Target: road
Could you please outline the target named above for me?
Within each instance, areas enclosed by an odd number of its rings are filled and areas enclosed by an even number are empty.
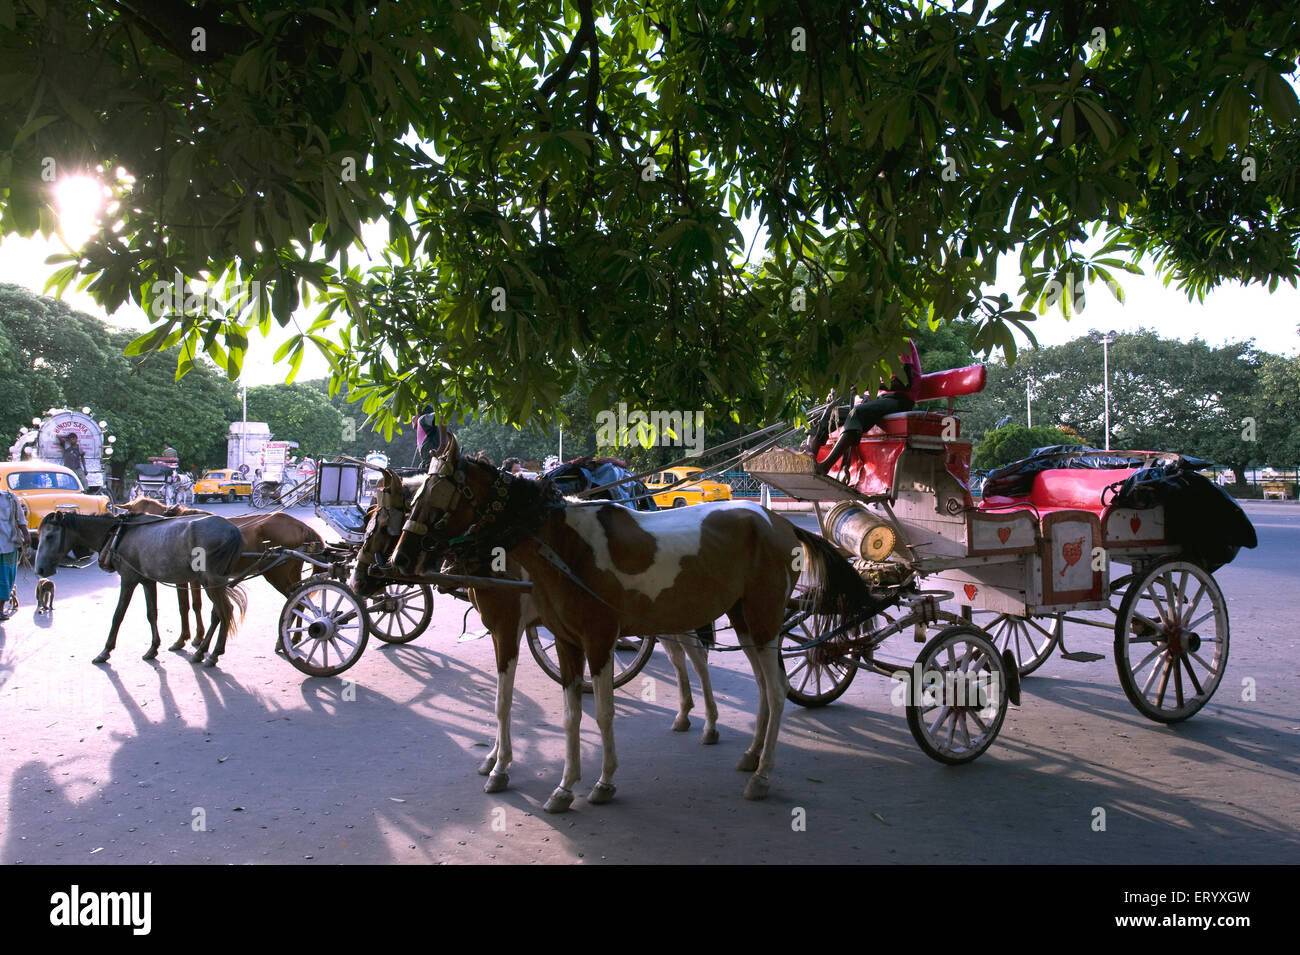
[[[95,568],[59,571],[53,619],[33,617],[31,572],[19,577],[24,606],[0,631],[0,860],[6,864],[69,863],[765,863],[1207,863],[1293,862],[1300,853],[1300,637],[1299,507],[1293,502],[1248,503],[1262,543],[1216,574],[1229,602],[1233,638],[1227,673],[1216,697],[1189,722],[1165,727],[1142,718],[1122,695],[1104,631],[1068,632],[1073,647],[1106,653],[1105,661],[1082,665],[1055,657],[1025,682],[1023,707],[1011,709],[1000,737],[983,757],[966,767],[942,767],[918,750],[883,679],[864,673],[835,705],[812,711],[787,703],[771,796],[761,803],[741,799],[746,776],[733,768],[752,731],[756,691],[741,654],[713,653],[710,666],[721,712],[719,745],[699,745],[699,719],[688,734],[670,733],[678,692],[666,655],[657,651],[643,675],[617,692],[618,796],[600,807],[579,798],[567,815],[549,816],[539,808],[559,778],[563,749],[561,693],[524,652],[514,704],[515,758],[510,791],[489,797],[475,771],[492,736],[495,681],[491,644],[467,605],[439,595],[430,632],[405,647],[371,644],[358,664],[336,679],[308,679],[272,652],[282,598],[261,580],[249,583],[249,614],[215,671],[164,651],[154,663],[139,659],[148,644],[143,598],[137,593],[110,664],[94,666],[117,595],[116,578]],[[598,774],[599,746],[591,699],[586,698],[581,794]],[[164,647],[179,629],[170,592],[160,595]]]

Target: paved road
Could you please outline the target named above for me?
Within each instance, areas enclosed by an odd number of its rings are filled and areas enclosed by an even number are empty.
[[[539,808],[559,776],[563,747],[560,691],[529,658],[521,663],[515,703],[516,757],[510,792],[488,797],[474,771],[492,734],[494,681],[490,640],[462,637],[466,604],[439,596],[431,631],[407,647],[370,646],[359,664],[338,679],[308,679],[271,652],[282,599],[262,581],[249,583],[250,613],[217,670],[198,668],[176,653],[148,664],[143,601],[138,594],[110,666],[94,666],[116,598],[116,578],[92,568],[60,571],[53,620],[32,617],[30,573],[20,578],[25,607],[0,630],[0,860],[5,863],[402,862],[1041,862],[1248,863],[1294,861],[1300,849],[1299,569],[1300,508],[1293,503],[1248,504],[1262,542],[1216,575],[1229,599],[1233,639],[1228,671],[1218,694],[1192,721],[1166,728],[1134,712],[1118,685],[1105,633],[1085,631],[1071,642],[1108,658],[1088,665],[1053,659],[1025,683],[1024,707],[1012,710],[994,748],[968,767],[944,768],[919,752],[882,679],[864,674],[833,706],[809,711],[787,703],[772,796],[758,804],[741,799],[745,776],[732,768],[751,732],[756,688],[739,654],[713,653],[711,668],[722,714],[720,744],[701,747],[697,732],[671,733],[678,692],[666,656],[657,651],[644,675],[617,693],[618,795],[611,805],[590,806],[581,797],[567,816],[547,816]],[[584,793],[599,766],[598,737],[589,698],[583,730]],[[161,599],[165,643],[177,632],[175,609],[168,593]]]

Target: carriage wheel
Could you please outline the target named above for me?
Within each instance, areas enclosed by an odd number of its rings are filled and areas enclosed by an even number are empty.
[[[811,708],[827,705],[840,697],[853,681],[857,668],[853,663],[861,656],[847,649],[847,643],[857,635],[852,630],[811,647],[806,646],[833,628],[829,618],[797,610],[788,617],[781,633],[780,661],[788,683],[787,698],[800,705]]]
[[[253,490],[250,500],[251,506],[258,509],[269,506],[270,502],[267,496],[266,491],[263,485],[257,485]]]
[[[426,584],[393,583],[388,585],[379,593],[369,598],[370,629],[380,641],[392,644],[405,644],[424,633],[431,621],[433,608],[433,597],[432,588]]]
[[[919,687],[911,679],[907,683],[906,715],[909,728],[921,749],[933,759],[948,764],[968,763],[981,755],[991,744],[1000,730],[1008,707],[1010,684],[1003,659],[993,642],[983,630],[968,624],[945,628],[926,644],[916,663],[921,679]]]
[[[325,677],[335,675],[347,669],[357,661],[366,645],[370,623],[366,608],[349,587],[326,577],[319,576],[311,578],[292,591],[287,599],[279,621],[280,643],[286,657],[294,667],[311,676]]]
[[[982,627],[992,638],[999,651],[1009,650],[1015,659],[1021,677],[1027,676],[1036,670],[1050,658],[1060,639],[1060,629],[1048,629],[1039,621],[1051,621],[1046,617],[1024,617],[1011,614],[999,614]]]
[[[1212,697],[1225,671],[1228,656],[1229,626],[1225,598],[1211,574],[1197,564],[1173,556],[1133,576],[1118,610],[1115,633],[1115,660],[1121,684],[1131,703],[1145,716],[1157,722],[1174,723],[1192,716]]]
[[[619,638],[613,655],[614,663],[613,687],[619,688],[634,678],[644,667],[650,658],[655,642],[655,637],[624,636]],[[557,683],[562,683],[558,658],[555,648],[555,635],[546,627],[531,623],[526,627],[528,644],[533,657],[546,674]],[[593,688],[589,673],[584,662],[583,693],[593,693]]]

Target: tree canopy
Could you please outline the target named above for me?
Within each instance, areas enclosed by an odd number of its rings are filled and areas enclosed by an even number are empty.
[[[275,2],[6,0],[0,4],[0,235],[51,230],[50,178],[89,170],[114,190],[100,233],[57,273],[58,288],[80,278],[107,309],[132,301],[149,310],[155,329],[135,347],[177,346],[181,372],[206,352],[234,378],[254,328],[290,325],[300,304],[315,310],[280,354],[294,371],[305,347],[321,348],[368,414],[405,420],[427,395],[516,422],[551,416],[575,388],[602,408],[624,399],[759,420],[792,411],[794,400],[858,381],[867,365],[892,361],[902,336],[923,323],[970,318],[976,350],[1015,349],[1012,331],[1049,304],[1068,312],[1081,285],[1110,280],[1147,254],[1163,277],[1196,296],[1227,280],[1295,284],[1300,271],[1300,107],[1293,86],[1300,26],[1288,5],[978,1],[959,11],[928,3],[789,0],[523,0],[322,0],[308,7]],[[1024,283],[1020,301],[986,296],[999,255],[1018,250]],[[766,258],[750,262],[737,223],[750,216],[767,231]],[[175,278],[213,282],[214,296],[159,294]],[[387,241],[360,262],[365,222],[381,225]]]

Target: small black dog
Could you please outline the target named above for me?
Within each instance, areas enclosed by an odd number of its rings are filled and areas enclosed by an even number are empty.
[[[52,613],[55,585],[51,578],[39,578],[36,585],[36,591],[37,613]]]

